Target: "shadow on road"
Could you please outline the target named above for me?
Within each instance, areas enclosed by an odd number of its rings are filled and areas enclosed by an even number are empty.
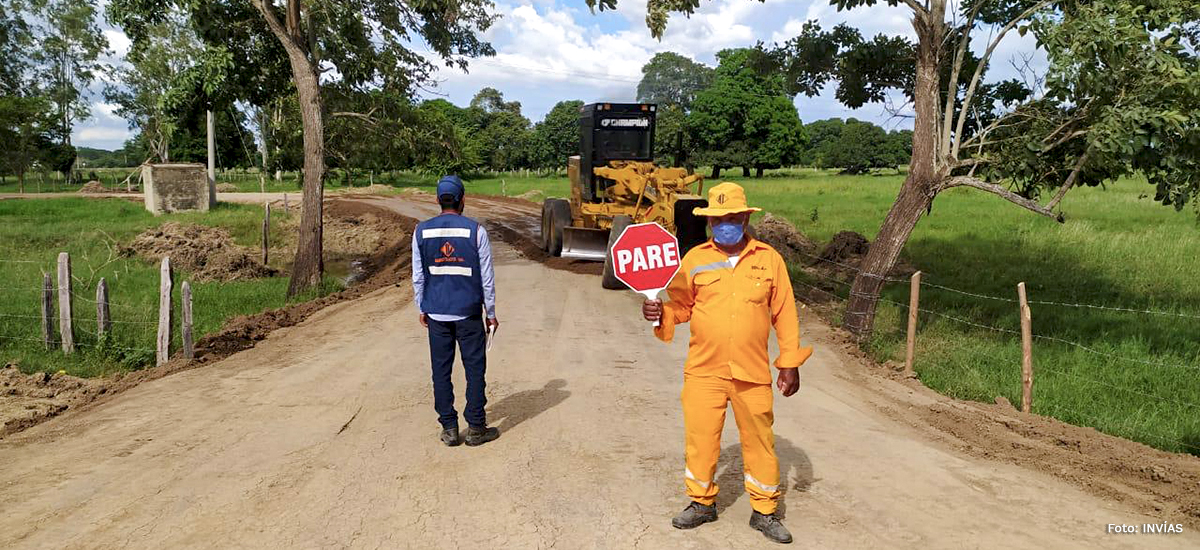
[[[490,424],[497,427],[501,432],[505,432],[545,411],[557,406],[570,396],[570,392],[563,389],[566,385],[566,381],[562,379],[555,379],[548,382],[540,389],[520,391],[509,395],[488,407],[487,417]]]
[[[814,481],[814,477],[812,465],[805,451],[796,446],[788,439],[775,434],[775,445],[780,471],[780,487],[781,495],[778,512],[782,517],[786,517],[786,494],[792,490],[806,492]],[[739,442],[727,446],[722,450],[718,465],[717,483],[720,489],[717,499],[718,510],[724,510],[733,505],[744,493],[744,468],[741,450]]]

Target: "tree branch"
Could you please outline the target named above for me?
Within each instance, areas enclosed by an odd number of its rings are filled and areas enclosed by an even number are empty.
[[[970,36],[976,18],[979,11],[986,2],[979,1],[972,9],[968,15],[968,19],[960,34],[960,39],[947,89],[947,96],[943,122],[943,136],[939,150],[943,155],[950,150],[951,140],[951,129],[954,121],[953,110],[957,95],[958,81]],[[964,104],[964,110],[969,105]]]
[[[1057,215],[1049,209],[1037,204],[1036,202],[1016,194],[1002,186],[981,180],[972,176],[956,176],[947,179],[940,188],[944,190],[955,187],[970,187],[994,194],[1006,200],[1033,212],[1056,220],[1061,223],[1064,221],[1061,215]]]
[[[914,0],[903,0],[905,4],[909,6],[917,15],[923,15],[927,13],[926,8],[918,3]]]
[[[994,51],[1006,34],[1020,22],[1038,10],[1052,3],[1055,0],[1041,0],[1023,12],[1005,25],[992,41],[981,58],[973,76],[963,101],[964,106],[969,106],[983,73]],[[959,115],[955,130],[955,136],[961,136],[966,118],[966,109]],[[951,156],[956,158],[961,147],[961,138],[956,138],[954,148]]]
[[[1090,146],[1079,158],[1064,183],[1060,188],[1056,195],[1045,207],[1049,210],[1055,208],[1065,196],[1065,195],[1073,186],[1083,166],[1086,162],[1091,152]]]

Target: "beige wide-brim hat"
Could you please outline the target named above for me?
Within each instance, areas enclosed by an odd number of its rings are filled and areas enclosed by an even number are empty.
[[[760,212],[761,208],[749,207],[744,190],[741,186],[731,182],[723,182],[709,189],[708,207],[693,209],[693,215],[700,216],[718,217],[733,214],[749,212]]]

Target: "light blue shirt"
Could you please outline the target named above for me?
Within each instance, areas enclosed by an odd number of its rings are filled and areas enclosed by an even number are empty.
[[[485,228],[480,224],[477,231],[477,248],[479,257],[485,308],[489,319],[496,318],[495,306],[494,269],[489,237]],[[418,245],[418,235],[414,232],[412,243],[412,281],[417,309],[421,309],[425,279],[422,259]],[[429,313],[429,318],[442,322],[460,321],[466,318],[462,316]]]

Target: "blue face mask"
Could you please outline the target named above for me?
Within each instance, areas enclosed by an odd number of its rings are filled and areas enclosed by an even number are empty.
[[[722,222],[712,227],[713,236],[715,241],[719,244],[727,246],[732,246],[737,244],[742,240],[744,233],[744,228],[742,224],[731,222]]]

